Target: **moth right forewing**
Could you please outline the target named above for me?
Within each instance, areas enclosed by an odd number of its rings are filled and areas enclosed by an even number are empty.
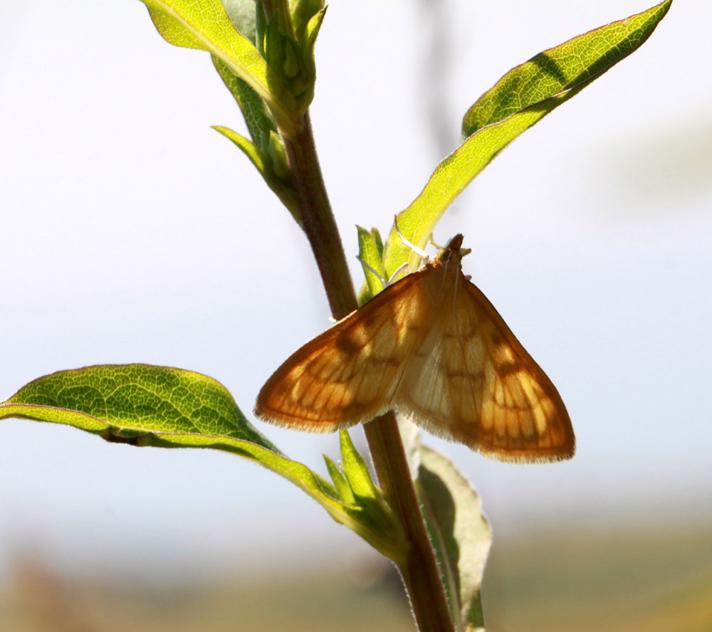
[[[302,347],[283,363],[266,383],[258,396],[256,413],[270,420],[290,426],[325,431],[362,421],[366,421],[387,410],[413,344],[412,338],[414,334],[410,322],[418,310],[419,294],[417,272],[390,287],[328,330]]]
[[[395,407],[435,434],[458,441],[500,460],[543,461],[567,458],[573,453],[573,433],[568,415],[553,384],[524,349],[483,294],[460,274],[451,286],[444,287],[446,300],[432,310],[429,333],[414,352],[395,397]]]
[[[480,290],[468,281],[466,295],[470,302],[472,313],[479,313],[479,339],[484,346],[485,354],[483,365],[484,378],[479,422],[473,437],[479,450],[503,460],[548,461],[570,458],[574,454],[575,440],[569,415],[555,386],[518,340],[492,305]]]

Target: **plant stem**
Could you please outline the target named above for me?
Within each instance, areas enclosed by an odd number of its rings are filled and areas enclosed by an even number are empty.
[[[385,495],[404,528],[408,545],[406,560],[400,569],[420,632],[453,632],[453,627],[446,597],[433,549],[430,543],[394,414],[390,412],[368,423],[364,427],[378,478]],[[333,316],[339,320],[357,308],[357,302],[344,254],[343,248],[321,174],[308,112],[293,135],[284,139],[292,177],[299,202],[303,226],[317,262]]]
[[[384,494],[404,526],[409,543],[405,564],[400,569],[409,595],[416,620],[421,631],[453,632],[453,628],[439,568],[429,539],[409,468],[395,414],[391,411],[365,425],[364,428],[371,453]]]
[[[357,308],[357,302],[344,254],[342,243],[330,205],[323,180],[314,143],[308,112],[292,139],[285,137],[285,146],[292,178],[300,208],[302,224],[313,251],[327,296],[333,317],[339,320]]]

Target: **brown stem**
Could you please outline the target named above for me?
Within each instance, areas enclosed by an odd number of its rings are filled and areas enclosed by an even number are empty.
[[[426,529],[410,472],[395,414],[391,411],[364,426],[370,450],[384,494],[404,526],[410,544],[405,563],[400,569],[407,589],[418,626],[421,632],[453,632],[453,627],[440,573]]]
[[[342,243],[331,209],[322,176],[314,143],[308,112],[293,139],[284,138],[290,169],[300,208],[303,227],[312,248],[327,296],[333,317],[339,320],[357,308],[357,302],[344,254]]]
[[[376,471],[385,495],[403,526],[408,544],[407,560],[400,569],[408,592],[418,626],[421,632],[452,632],[454,628],[448,608],[446,596],[433,550],[429,540],[394,414],[389,412],[364,426]],[[357,308],[357,301],[347,266],[341,241],[327,195],[318,161],[308,112],[292,137],[284,137],[292,178],[301,210],[302,224],[313,251],[334,317],[340,319]]]

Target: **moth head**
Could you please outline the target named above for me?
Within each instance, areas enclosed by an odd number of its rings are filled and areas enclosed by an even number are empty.
[[[461,247],[464,239],[462,234],[456,234],[438,254],[436,258],[439,264],[447,264],[451,262],[459,264],[462,258],[463,257],[471,253],[471,249]]]

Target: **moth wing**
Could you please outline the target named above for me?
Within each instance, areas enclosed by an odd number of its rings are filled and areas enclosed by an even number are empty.
[[[368,421],[390,409],[393,394],[401,377],[407,356],[418,343],[423,308],[418,282],[427,269],[407,276],[379,294],[370,301],[300,348],[281,365],[263,386],[258,396],[255,411],[257,415],[281,425],[314,431],[330,431],[362,421]]]
[[[569,458],[574,454],[575,440],[570,418],[555,386],[527,352],[483,293],[460,274],[449,303],[441,310],[428,337],[417,350],[394,400],[396,406],[433,432],[458,441],[493,457],[507,461],[551,461]]]

